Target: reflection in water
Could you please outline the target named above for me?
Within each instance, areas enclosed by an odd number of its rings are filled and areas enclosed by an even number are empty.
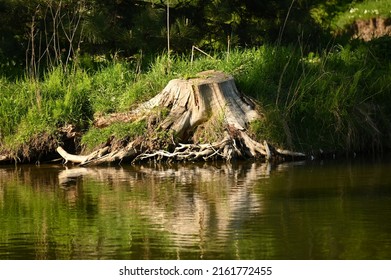
[[[248,216],[262,211],[262,202],[260,196],[255,194],[254,187],[259,178],[269,178],[271,166],[267,163],[259,164],[253,163],[245,166],[241,165],[234,166],[230,165],[206,166],[191,165],[147,167],[143,166],[131,169],[117,168],[77,168],[65,169],[59,173],[59,184],[71,191],[70,186],[77,188],[79,180],[82,176],[86,180],[93,180],[112,187],[127,185],[131,187],[133,191],[147,188],[148,198],[128,202],[128,207],[137,209],[138,214],[149,221],[153,227],[169,234],[174,246],[179,248],[185,246],[196,246],[200,248],[202,257],[202,252],[205,248],[205,241],[212,236],[217,244],[227,242],[227,238],[231,238],[231,231],[240,226],[240,221]],[[76,195],[72,195],[68,198],[72,203]]]
[[[389,164],[336,163],[330,164],[326,163],[290,163],[274,166],[264,163],[150,165],[115,167],[68,168],[61,166],[16,166],[0,168],[0,259],[350,259],[391,258],[391,223],[388,218],[391,213],[391,177]]]

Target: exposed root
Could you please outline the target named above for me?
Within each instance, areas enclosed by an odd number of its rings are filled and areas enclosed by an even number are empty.
[[[134,162],[148,159],[160,160],[191,161],[217,159],[229,161],[235,158],[264,158],[268,160],[278,157],[304,157],[304,154],[274,148],[265,141],[261,143],[251,138],[246,132],[249,123],[263,118],[262,113],[258,112],[253,102],[239,93],[234,82],[233,77],[222,72],[209,71],[200,73],[198,78],[187,80],[176,79],[169,82],[163,91],[147,102],[143,103],[137,108],[126,114],[114,114],[95,123],[102,128],[113,120],[131,121],[145,117],[153,121],[148,121],[148,130],[156,132],[166,132],[171,131],[175,136],[174,147],[169,151],[155,145],[157,137],[146,134],[142,140],[138,139],[118,145],[114,143],[107,143],[108,146],[102,147],[87,156],[78,156],[70,154],[60,147],[56,151],[68,162],[72,162],[83,165],[106,163],[128,159]],[[161,114],[161,109],[167,110],[168,114]]]
[[[141,148],[133,142],[124,147],[109,152],[110,147],[106,146],[95,151],[88,155],[84,156],[73,155],[68,153],[62,148],[58,147],[57,152],[65,159],[65,163],[70,162],[76,163],[82,166],[104,164],[102,163],[118,162],[127,159],[132,159],[132,163],[145,160],[164,161],[197,161],[202,160],[207,161],[212,159],[219,160],[224,160],[228,162],[236,158],[263,158],[270,160],[278,156],[282,158],[290,157],[293,158],[300,158],[305,157],[305,154],[286,150],[275,149],[269,145],[266,141],[262,144],[253,140],[245,133],[239,133],[243,137],[234,139],[228,135],[221,141],[212,143],[200,144],[191,144],[179,143],[177,147],[172,152],[165,150],[161,150],[142,152]]]
[[[169,152],[164,150],[160,150],[150,153],[143,153],[137,156],[132,162],[153,158],[159,161],[165,158],[167,159],[181,161],[196,161],[201,159],[206,160],[219,157],[224,159],[230,161],[232,157],[232,153],[228,147],[232,144],[230,139],[227,138],[217,143],[205,144],[184,144],[180,143],[173,152]]]

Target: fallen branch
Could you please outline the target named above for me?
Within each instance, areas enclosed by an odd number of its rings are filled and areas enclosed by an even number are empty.
[[[70,154],[63,149],[62,147],[59,147],[55,150],[65,159],[65,163],[64,164],[68,163],[66,162],[80,163],[84,162],[88,157],[89,156],[76,155]]]
[[[6,156],[0,155],[0,162],[3,161],[7,161],[10,159]]]

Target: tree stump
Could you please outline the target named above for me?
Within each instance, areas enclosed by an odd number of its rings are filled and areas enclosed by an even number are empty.
[[[235,84],[233,77],[222,72],[216,71],[206,71],[198,74],[196,78],[188,79],[172,79],[163,90],[153,98],[142,104],[122,118],[128,121],[134,121],[153,115],[157,108],[164,109],[169,112],[161,119],[150,127],[150,130],[159,131],[171,131],[175,137],[171,140],[175,146],[171,151],[158,148],[153,150],[146,148],[150,139],[137,138],[122,146],[106,146],[95,151],[89,155],[78,156],[69,154],[59,146],[58,151],[65,160],[83,165],[90,164],[96,164],[122,160],[126,158],[134,160],[154,159],[189,160],[220,158],[228,161],[234,158],[262,158],[269,159],[275,156],[290,157],[301,157],[305,154],[273,148],[265,140],[261,143],[252,139],[247,132],[248,125],[253,121],[262,119],[263,115],[257,109],[255,103],[249,98],[240,94]],[[112,121],[110,116],[98,122],[101,126],[108,125]],[[115,119],[121,118],[117,113],[111,117]]]

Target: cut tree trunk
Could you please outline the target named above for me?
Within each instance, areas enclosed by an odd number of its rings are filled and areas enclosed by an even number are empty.
[[[126,159],[138,160],[151,159],[188,160],[211,159],[220,158],[228,161],[234,158],[261,158],[269,159],[276,157],[304,157],[304,154],[274,148],[265,141],[259,142],[250,137],[247,130],[249,123],[256,120],[262,120],[263,116],[249,98],[240,94],[237,89],[233,77],[222,72],[214,71],[206,71],[198,74],[196,79],[172,79],[163,90],[153,98],[139,106],[134,110],[127,113],[122,117],[117,114],[96,120],[99,127],[105,126],[120,119],[130,121],[144,119],[154,114],[157,108],[167,110],[168,114],[152,125],[149,129],[155,131],[171,131],[175,136],[172,140],[175,147],[170,151],[159,148],[149,149],[150,136],[144,138],[139,137],[122,145],[109,144],[88,155],[79,156],[68,154],[61,146],[57,150],[66,161],[77,163],[81,165],[106,163]]]

